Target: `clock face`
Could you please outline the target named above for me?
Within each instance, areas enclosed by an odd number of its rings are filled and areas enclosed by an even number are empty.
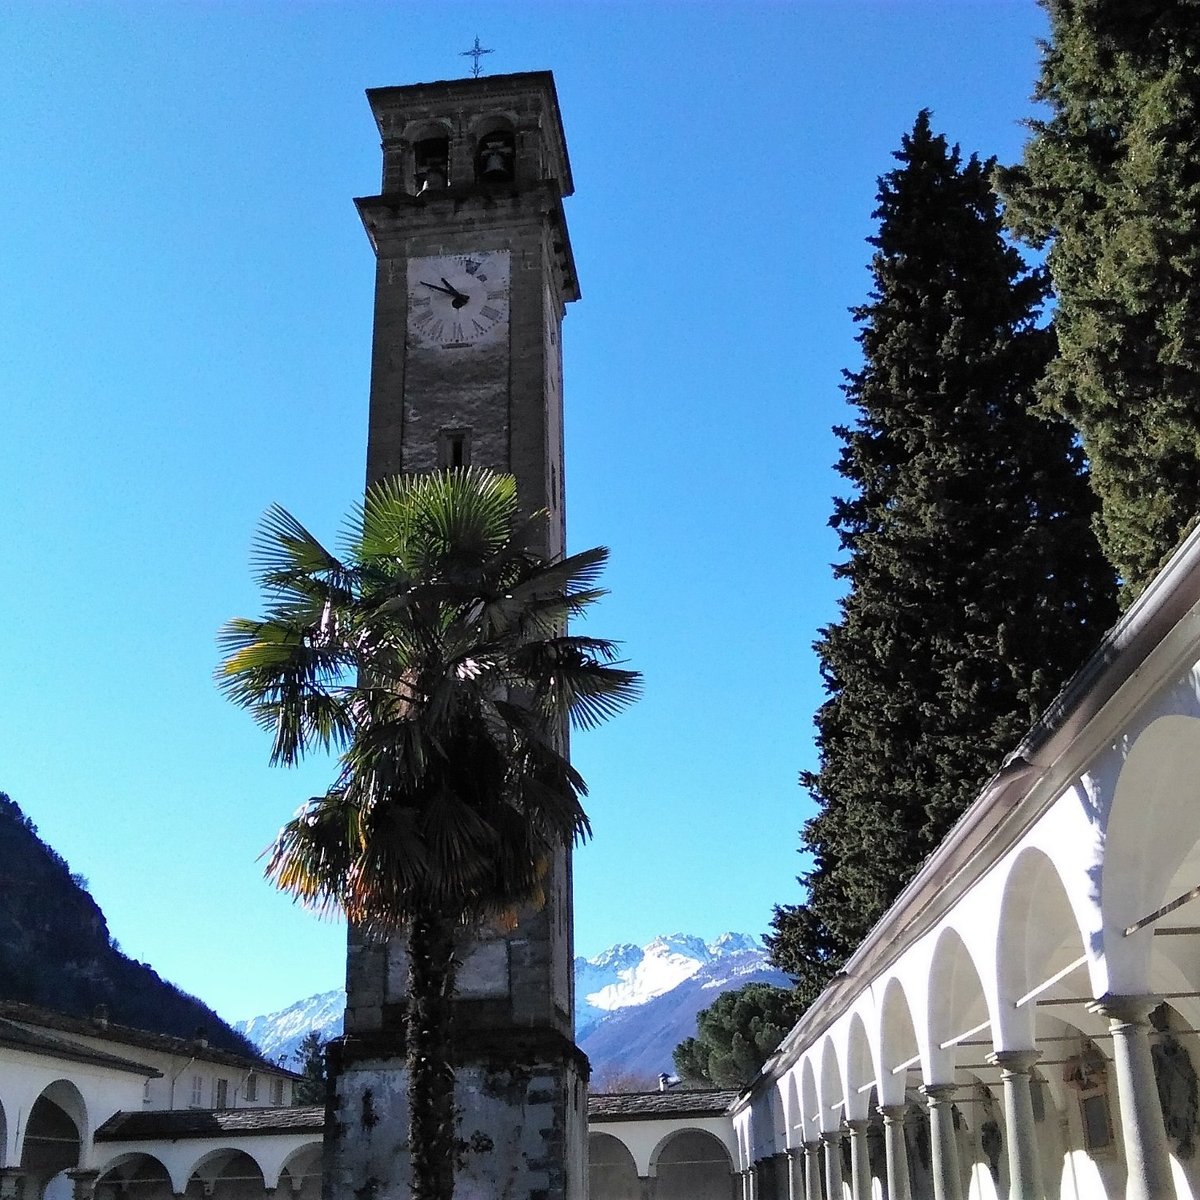
[[[414,258],[408,262],[408,332],[410,339],[423,346],[451,349],[492,342],[501,337],[507,328],[509,309],[509,251],[495,251]]]

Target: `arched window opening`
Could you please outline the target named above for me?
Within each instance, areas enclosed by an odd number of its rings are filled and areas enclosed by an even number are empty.
[[[478,143],[475,165],[476,177],[479,182],[494,183],[511,182],[515,177],[515,138],[510,130],[498,129],[481,136]]]
[[[449,138],[442,136],[422,138],[414,144],[414,184],[417,195],[427,191],[445,189],[449,183]]]

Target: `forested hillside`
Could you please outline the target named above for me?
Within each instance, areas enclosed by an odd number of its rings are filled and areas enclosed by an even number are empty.
[[[29,1003],[77,1016],[92,1016],[98,1004],[107,1005],[109,1018],[116,1023],[180,1037],[191,1037],[202,1027],[213,1046],[258,1057],[255,1047],[200,1001],[161,979],[151,967],[126,957],[113,943],[102,911],[88,893],[83,878],[72,874],[65,860],[38,837],[36,827],[7,795],[0,791],[0,1000]]]

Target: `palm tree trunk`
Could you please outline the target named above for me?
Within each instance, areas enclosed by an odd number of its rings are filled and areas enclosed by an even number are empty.
[[[451,1059],[451,1020],[455,975],[453,923],[438,914],[428,914],[411,922],[408,929],[409,983],[406,1050],[409,1094],[409,1132],[413,1200],[452,1200],[457,1142],[454,1099],[454,1071]]]

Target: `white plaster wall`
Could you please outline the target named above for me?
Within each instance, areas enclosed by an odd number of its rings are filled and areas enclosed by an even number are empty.
[[[102,1066],[49,1058],[43,1055],[0,1046],[0,1102],[5,1114],[6,1136],[2,1151],[3,1165],[14,1166],[20,1163],[27,1120],[34,1103],[50,1084],[65,1079],[77,1088],[83,1100],[85,1127],[80,1130],[82,1145],[82,1166],[91,1166],[91,1135],[98,1126],[119,1110],[141,1109],[144,1078],[133,1074]]]

